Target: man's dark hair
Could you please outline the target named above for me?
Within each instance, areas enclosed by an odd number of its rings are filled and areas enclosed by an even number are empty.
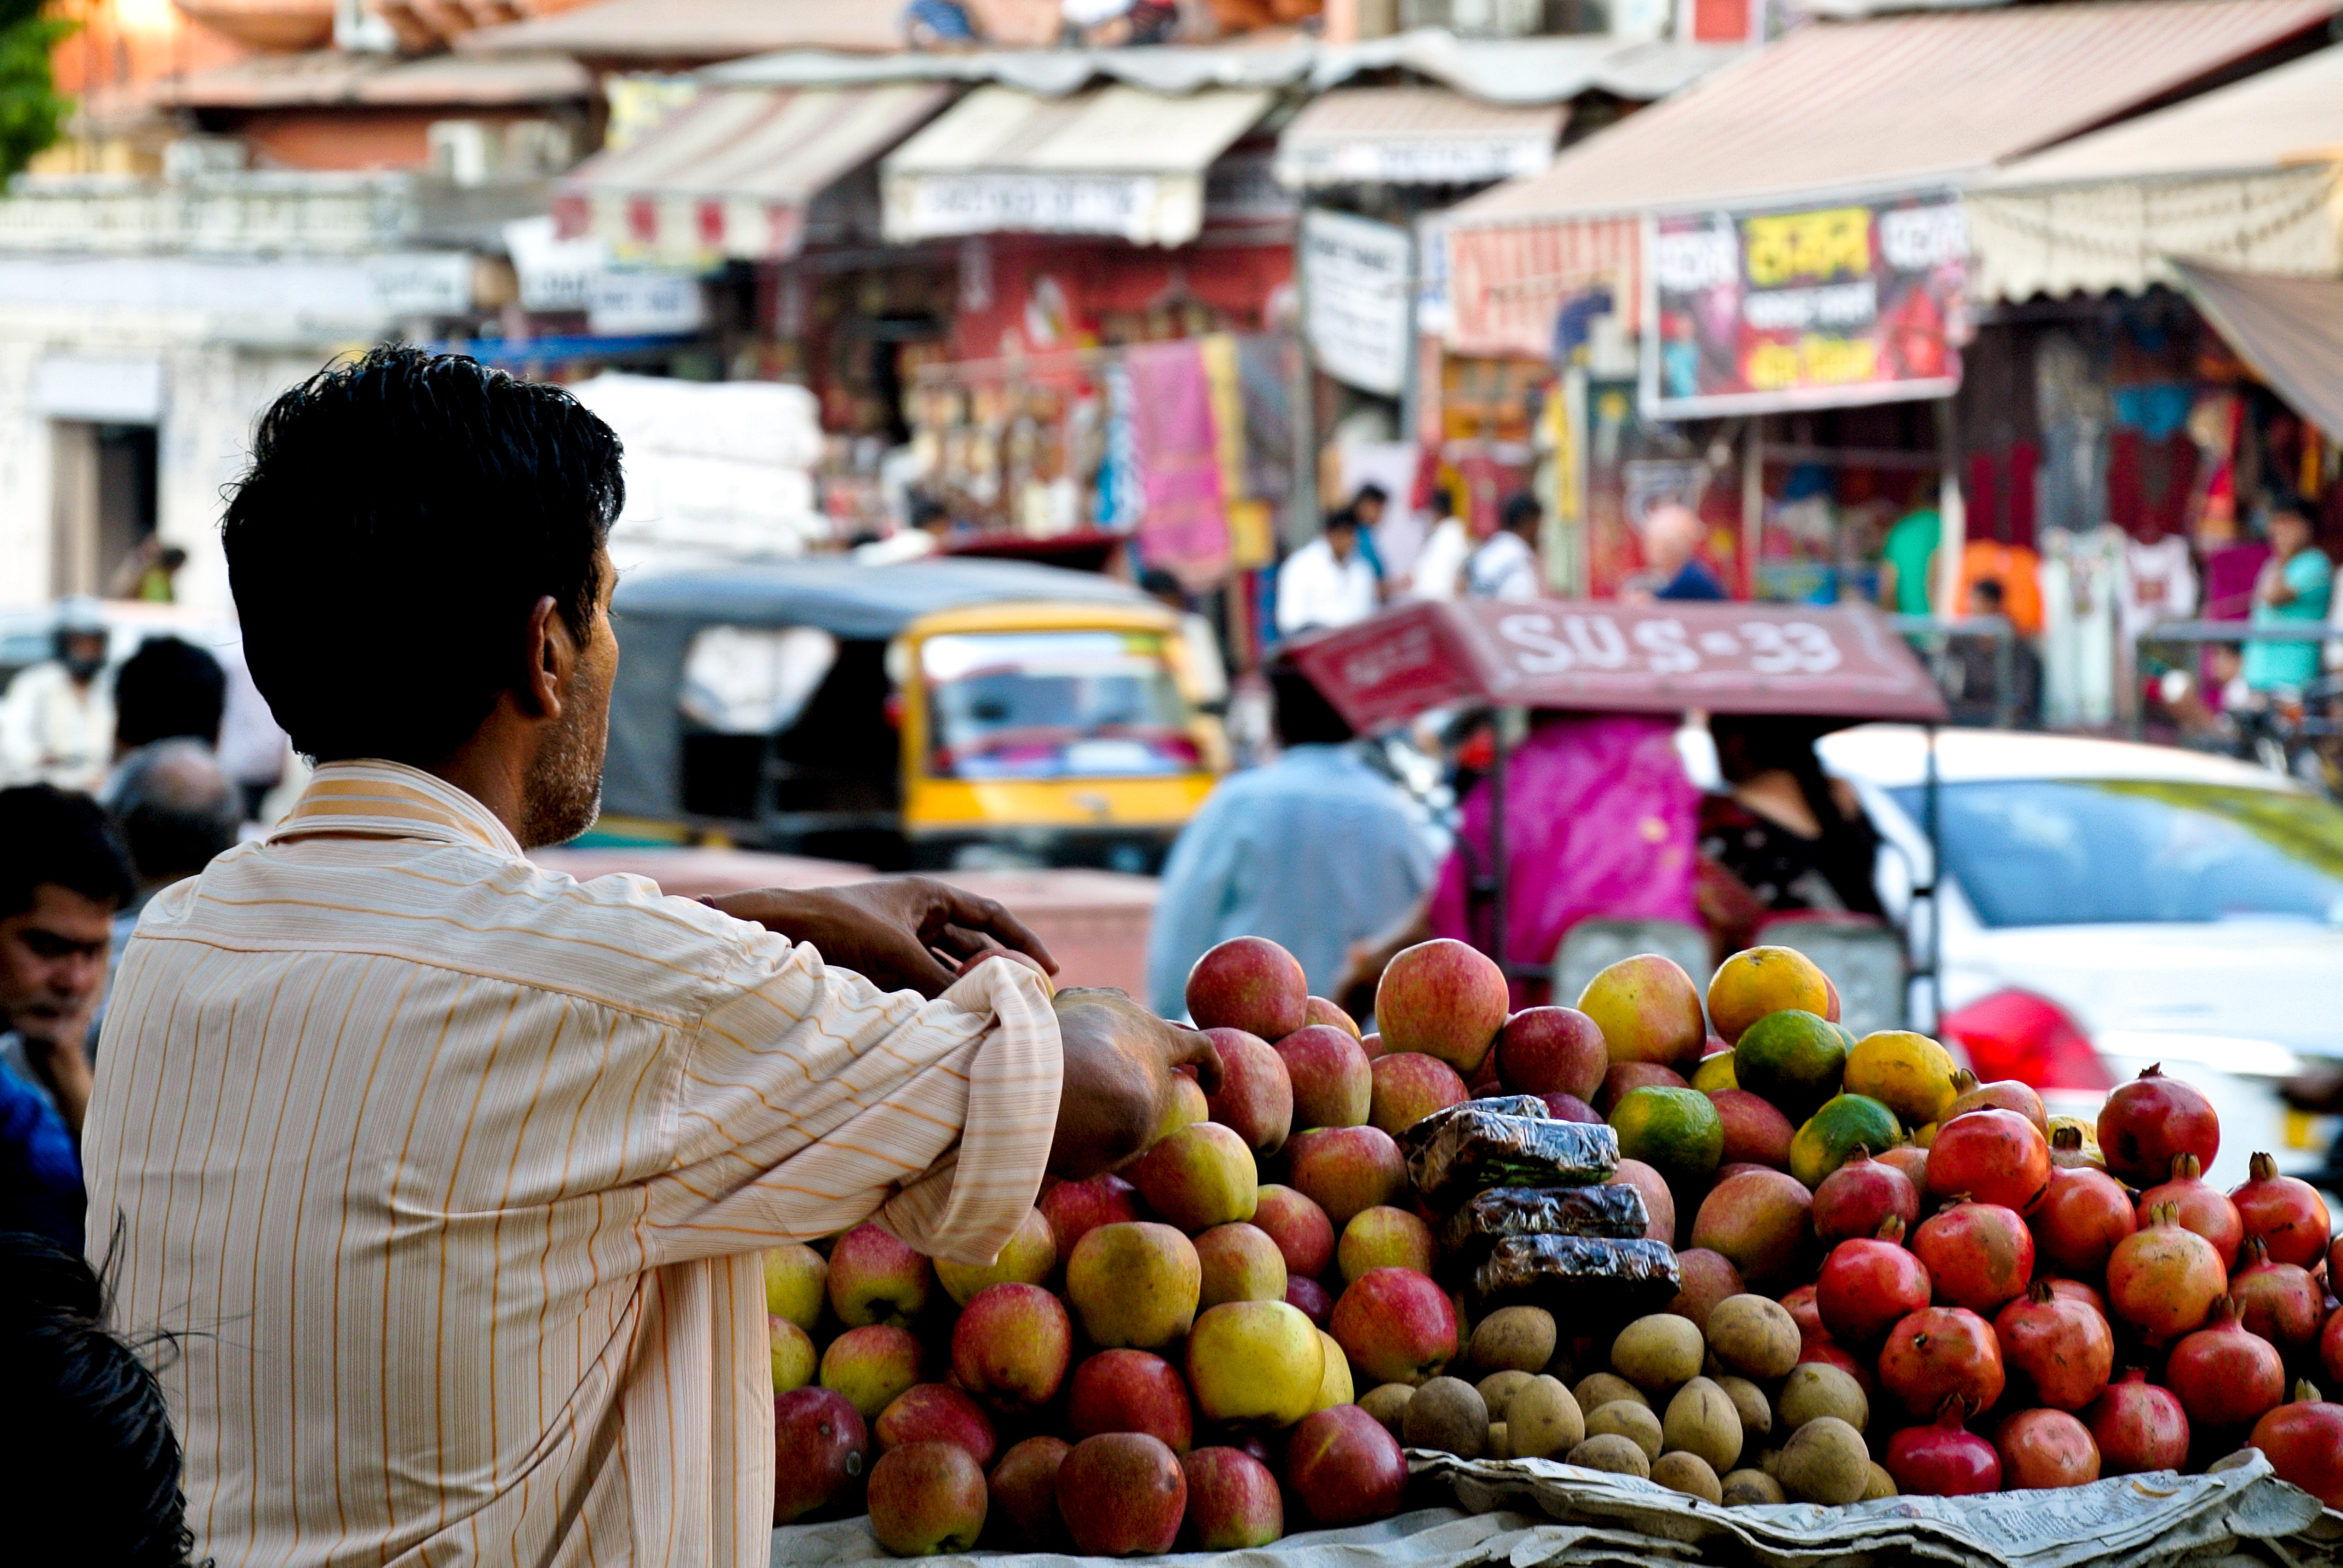
[[[1273,700],[1273,723],[1281,743],[1287,746],[1308,744],[1341,744],[1355,738],[1354,730],[1302,671],[1288,659],[1272,659],[1266,671]]]
[[[1353,498],[1352,504],[1353,509],[1363,503],[1371,501],[1380,504],[1388,504],[1390,493],[1377,482],[1370,480],[1362,484]]]
[[[226,679],[220,663],[206,650],[174,636],[149,638],[116,674],[116,746],[127,749],[183,736],[216,746],[226,701]]]
[[[502,694],[524,681],[522,624],[535,602],[549,595],[573,635],[588,637],[599,591],[598,552],[625,500],[620,443],[606,425],[559,387],[520,381],[467,358],[397,346],[328,368],[281,396],[259,420],[250,467],[229,498],[222,534],[252,676],[297,749],[321,761],[372,756],[427,767],[444,759],[474,733]]]
[[[1991,578],[1982,578],[1971,584],[1970,592],[1989,605],[1995,612],[1998,612],[2006,603],[2006,594],[2003,585],[1998,579]]]
[[[193,1547],[182,1487],[182,1456],[159,1382],[136,1348],[108,1329],[106,1292],[87,1261],[41,1236],[0,1231],[0,1517],[5,1517],[9,1560],[33,1563],[85,1563],[113,1568],[183,1568]]]
[[[1355,530],[1361,527],[1360,519],[1353,509],[1346,507],[1333,512],[1324,519],[1323,529],[1328,532],[1340,528]]]
[[[1502,527],[1507,531],[1518,533],[1534,528],[1543,517],[1543,509],[1536,498],[1526,491],[1513,493],[1504,503],[1502,513]]]
[[[1150,567],[1142,569],[1139,575],[1138,585],[1143,592],[1159,598],[1175,599],[1185,604],[1185,587],[1175,575],[1161,567]]]
[[[1443,518],[1454,515],[1454,498],[1453,490],[1447,486],[1434,487],[1431,494],[1430,502],[1432,511],[1437,516]]]
[[[193,875],[237,842],[242,819],[240,794],[208,749],[186,739],[170,739],[143,748],[125,759],[114,796],[114,809],[138,878],[150,884]]]
[[[97,902],[111,902],[118,910],[131,901],[136,891],[127,855],[105,811],[88,796],[65,791],[43,783],[0,790],[0,920],[31,910],[37,887],[53,883]]]

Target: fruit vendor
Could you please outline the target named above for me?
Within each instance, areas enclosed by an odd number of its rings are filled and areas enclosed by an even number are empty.
[[[595,821],[616,648],[605,536],[624,498],[618,440],[566,393],[406,347],[377,350],[288,391],[266,415],[223,532],[253,677],[297,748],[318,761],[314,782],[268,839],[242,846],[152,901],[124,958],[85,1140],[96,1251],[108,1263],[123,1327],[182,1334],[165,1382],[180,1431],[196,1553],[221,1561],[763,1564],[775,1492],[762,1249],[877,1221],[938,1259],[988,1262],[1031,1211],[1045,1170],[1080,1178],[1136,1151],[1161,1119],[1179,1062],[1218,1082],[1210,1044],[1101,992],[1051,996],[1039,942],[999,906],[920,879],[690,903],[631,876],[581,882],[534,868],[527,849],[572,838]]]

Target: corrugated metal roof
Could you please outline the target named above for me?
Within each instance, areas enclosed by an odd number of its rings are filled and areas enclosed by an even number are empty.
[[[1489,104],[1559,104],[1593,89],[1640,102],[1664,96],[1742,55],[1738,46],[1577,35],[1501,40],[1460,39],[1441,29],[1418,30],[1346,45],[1286,35],[1249,35],[1225,44],[1127,48],[982,49],[960,53],[840,54],[800,46],[706,68],[702,79],[722,85],[837,85],[888,80],[938,79],[993,82],[1051,96],[1078,91],[1101,76],[1154,92],[1177,95],[1211,87],[1278,87],[1303,84],[1323,92],[1364,73],[1403,67]]]
[[[559,55],[508,55],[486,60],[444,55],[408,62],[388,55],[328,50],[256,55],[210,70],[156,83],[153,92],[156,105],[187,108],[246,108],[351,105],[412,106],[496,106],[583,100],[591,93],[591,77],[574,59]]]
[[[1547,170],[1467,200],[1451,214],[1454,227],[1544,221],[1576,216],[1726,206],[1971,179],[1999,163],[2068,137],[2332,18],[2337,0],[2117,0],[2103,4],[2026,5],[1985,12],[1901,15],[1853,24],[1818,23],[1564,151]]]
[[[945,84],[897,84],[864,88],[708,92],[628,146],[588,158],[557,184],[557,204],[565,234],[593,233],[619,246],[676,257],[717,254],[751,259],[787,256],[799,246],[805,209],[827,187],[856,167],[870,163],[940,109],[955,90]]]
[[[2235,349],[2300,413],[2332,438],[2343,438],[2343,280],[2257,276],[2181,262],[2175,264],[2190,297]]]
[[[1280,135],[1276,164],[1278,177],[1288,184],[1308,186],[1365,182],[1465,184],[1504,178],[1542,168],[1550,159],[1567,116],[1567,106],[1503,106],[1483,104],[1444,88],[1412,86],[1351,87],[1325,94],[1307,104]]]
[[[2343,47],[2338,45],[2163,109],[2084,136],[2010,165],[1986,184],[1996,190],[2056,185],[2260,170],[2308,162],[2343,161]]]
[[[898,5],[870,0],[607,0],[564,13],[466,33],[454,41],[458,51],[498,54],[558,51],[587,57],[709,63],[796,47],[882,53],[901,49]]]

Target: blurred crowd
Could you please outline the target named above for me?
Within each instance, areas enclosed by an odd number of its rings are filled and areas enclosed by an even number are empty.
[[[103,1032],[103,1004],[117,954],[148,898],[236,843],[271,790],[286,782],[289,749],[240,665],[178,635],[148,635],[119,662],[109,663],[110,630],[101,604],[85,598],[59,605],[47,658],[18,670],[0,695],[0,842],[10,849],[0,860],[0,1231],[35,1231],[78,1253],[83,1244],[84,1198],[76,1145]]]
[[[1390,604],[1410,599],[1524,601],[1547,595],[1540,551],[1546,514],[1535,496],[1519,491],[1503,502],[1493,528],[1479,536],[1460,514],[1451,491],[1440,487],[1432,492],[1430,527],[1411,567],[1403,572],[1388,570],[1375,542],[1391,499],[1383,487],[1369,482],[1325,520],[1322,535],[1293,551],[1280,566],[1276,576],[1275,624],[1281,636],[1354,624]],[[1654,507],[1640,528],[1645,569],[1627,585],[1623,597],[1634,600],[1724,600],[1731,597],[1712,570],[1695,556],[1705,528],[1694,512],[1678,503]]]

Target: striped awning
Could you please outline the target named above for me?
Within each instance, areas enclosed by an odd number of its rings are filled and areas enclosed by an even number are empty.
[[[1523,106],[1485,104],[1442,87],[1393,85],[1343,88],[1326,93],[1304,106],[1279,136],[1276,168],[1281,182],[1296,187],[1372,183],[1455,185],[1479,184],[1538,172],[1551,161],[1569,109],[1564,103]]]
[[[1173,97],[1118,85],[1053,98],[1000,85],[980,86],[886,157],[880,168],[886,237],[894,242],[1006,232],[1113,236],[1138,244],[1178,246],[1195,238],[1203,224],[1206,171],[1262,118],[1274,100],[1265,90],[1212,88]]]
[[[827,188],[857,168],[872,163],[941,109],[957,89],[944,83],[908,83],[839,88],[727,90],[706,93],[623,149],[605,151],[578,166],[557,185],[554,211],[563,238],[598,237],[622,257],[695,266],[722,259],[783,259],[797,253],[804,242],[808,209]]]

